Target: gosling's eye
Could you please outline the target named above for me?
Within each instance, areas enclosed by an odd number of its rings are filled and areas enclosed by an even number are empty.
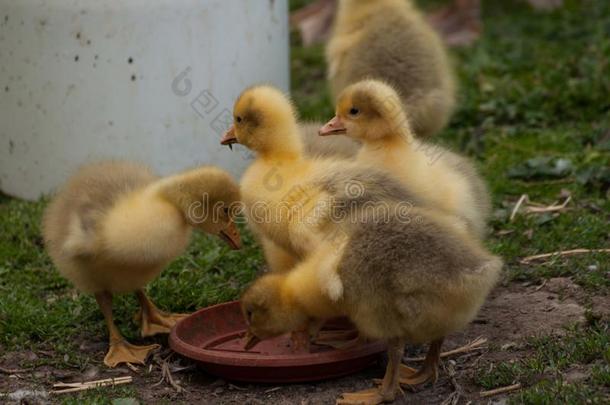
[[[223,207],[223,212],[228,215],[229,213],[229,209],[230,208],[226,207],[224,209]]]
[[[237,123],[241,123],[242,121],[242,117],[238,116],[235,118],[235,119]]]
[[[354,107],[352,107],[349,112],[350,115],[355,116],[359,114],[360,110]]]

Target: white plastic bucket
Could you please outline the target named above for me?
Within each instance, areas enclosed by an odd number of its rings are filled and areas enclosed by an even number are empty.
[[[203,163],[221,166],[238,177],[247,165],[248,155],[239,145],[236,153],[220,146],[218,141],[227,124],[235,97],[247,86],[262,82],[272,83],[287,91],[289,86],[289,55],[288,8],[286,0],[52,0],[0,0],[0,187],[5,193],[32,200],[53,190],[78,166],[89,161],[108,158],[125,158],[149,164],[162,175]]]

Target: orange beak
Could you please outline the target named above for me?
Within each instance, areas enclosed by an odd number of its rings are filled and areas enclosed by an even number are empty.
[[[218,236],[228,244],[234,250],[238,250],[242,247],[240,235],[237,227],[233,221],[231,221],[228,226],[224,230],[220,231]]]
[[[320,128],[318,132],[320,136],[337,135],[344,134],[348,133],[343,123],[339,117],[335,115],[330,121]]]
[[[232,144],[239,143],[239,142],[235,134],[235,129],[234,125],[231,125],[229,129],[226,131],[221,139],[220,143],[223,145],[228,145],[232,150]]]

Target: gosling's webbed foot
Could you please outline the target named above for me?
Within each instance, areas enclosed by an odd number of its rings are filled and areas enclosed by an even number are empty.
[[[150,352],[159,349],[161,346],[157,344],[141,346],[132,345],[124,340],[120,340],[110,344],[109,350],[104,359],[104,364],[109,367],[113,368],[122,363],[145,364],[145,361]]]
[[[336,405],[375,405],[387,402],[393,402],[395,399],[397,391],[391,390],[384,392],[382,388],[374,388],[352,393],[345,393],[341,395],[341,397],[336,400]]]
[[[309,335],[307,331],[292,331],[290,337],[291,343],[291,347],[293,352],[303,351],[309,351],[310,347],[310,342]]]
[[[419,371],[415,369],[410,367],[403,364],[400,364],[399,369],[399,381],[405,380],[406,381],[418,372]],[[374,383],[379,385],[382,384],[383,380],[381,379],[373,379]],[[405,383],[403,384],[407,385],[409,384]]]
[[[399,375],[399,383],[403,385],[417,385],[425,383],[429,381],[436,383],[438,376],[438,365],[440,361],[441,348],[443,340],[442,338],[434,341],[431,344],[421,369],[413,373],[413,369],[401,364]]]
[[[437,380],[438,376],[438,371],[436,366],[423,366],[421,370],[416,370],[410,367],[401,364],[400,368],[400,372],[399,383],[402,385],[411,385],[409,386],[419,385],[430,381],[434,384]]]
[[[140,309],[135,315],[134,318],[141,328],[141,337],[148,337],[160,334],[166,334],[170,332],[172,327],[179,321],[188,316],[188,314],[180,314],[168,313],[160,310],[144,311]]]

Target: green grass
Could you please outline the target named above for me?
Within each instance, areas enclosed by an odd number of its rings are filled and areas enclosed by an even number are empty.
[[[506,281],[540,282],[551,277],[570,276],[590,294],[607,294],[610,290],[610,261],[608,255],[595,254],[553,259],[546,263],[520,264],[519,259],[528,255],[575,248],[610,248],[610,1],[566,0],[566,7],[549,13],[536,12],[517,2],[484,1],[484,36],[473,47],[451,51],[460,82],[460,103],[450,126],[438,137],[438,141],[474,158],[492,190],[495,210],[489,247],[506,261]],[[0,350],[9,351],[52,347],[58,355],[37,361],[60,367],[84,368],[93,360],[78,353],[79,337],[105,337],[103,319],[91,297],[74,293],[74,289],[58,275],[42,247],[39,224],[46,201],[31,203],[0,196]],[[531,359],[496,364],[491,372],[483,369],[474,380],[483,390],[522,381],[526,389],[512,396],[513,402],[538,404],[604,402],[610,389],[608,325],[597,323],[574,329],[561,338],[544,337],[528,342]],[[245,230],[245,250],[232,253],[211,237],[198,235],[186,254],[174,262],[149,288],[152,297],[164,310],[185,311],[236,298],[262,265],[261,253]],[[326,84],[323,46],[302,48],[293,37],[292,60],[292,92],[303,119],[326,120],[334,114]],[[570,192],[573,200],[568,210],[556,215],[519,215],[512,222],[507,219],[518,197],[525,193],[534,202],[550,204],[558,200],[562,188]],[[508,176],[532,158],[568,159],[569,169],[554,177],[534,168],[518,177]],[[136,309],[135,299],[128,296],[117,298],[115,309],[118,325],[128,338],[137,340],[131,317]],[[562,374],[573,365],[590,366],[592,375],[585,381],[566,383]],[[76,397],[67,401],[108,402],[103,396],[111,391],[114,398],[134,396],[128,388]],[[307,1],[293,1],[292,8]],[[426,6],[440,2],[419,2]]]
[[[139,404],[136,398],[137,396],[135,388],[128,386],[116,386],[118,387],[113,387],[110,394],[107,387],[99,388],[84,392],[64,399],[62,403],[65,405],[80,405],[84,403],[92,405],[100,405],[104,404],[113,405],[135,405]]]
[[[569,328],[564,336],[549,336],[532,338],[525,348],[531,352],[517,360],[505,361],[480,368],[475,375],[476,383],[486,390],[507,386],[520,382],[526,389],[513,398],[513,403],[579,403],[583,397],[589,399],[594,403],[600,403],[607,397],[610,386],[610,369],[608,365],[610,358],[610,338],[608,325],[594,323],[592,324]],[[586,380],[576,382],[576,386],[565,381],[566,372],[575,366],[590,367],[590,375]]]

